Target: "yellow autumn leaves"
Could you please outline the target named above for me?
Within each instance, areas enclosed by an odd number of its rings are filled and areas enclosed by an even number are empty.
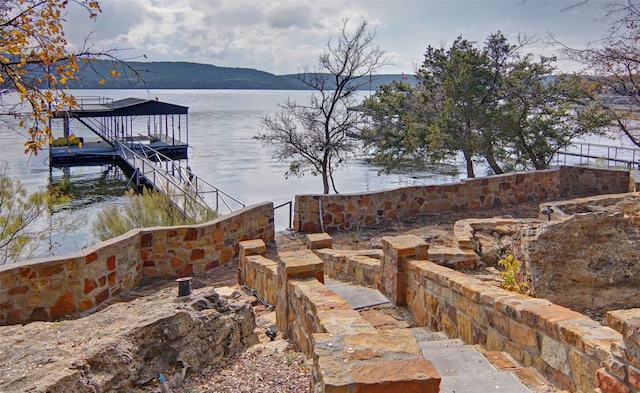
[[[86,63],[96,60],[96,55],[87,52],[73,53],[68,50],[64,33],[63,18],[69,5],[83,7],[88,13],[88,18],[95,19],[101,10],[98,1],[74,0],[2,0],[4,4],[0,8],[0,81],[2,88],[17,91],[21,101],[29,106],[32,112],[27,119],[20,119],[20,125],[27,128],[29,137],[25,144],[25,153],[31,152],[36,154],[52,139],[49,121],[55,112],[76,105],[75,99],[68,91],[66,85],[69,80],[75,79],[80,67],[79,61]],[[118,76],[118,71],[114,68],[109,75]]]

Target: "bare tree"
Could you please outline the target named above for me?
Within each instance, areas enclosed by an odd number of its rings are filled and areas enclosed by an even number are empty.
[[[365,116],[361,111],[355,110],[359,103],[354,93],[360,88],[369,84],[371,75],[387,63],[386,53],[374,45],[375,31],[370,31],[367,21],[362,22],[350,33],[348,21],[344,21],[338,40],[334,46],[330,41],[318,60],[319,71],[300,73],[297,78],[313,92],[306,105],[291,100],[279,105],[278,111],[272,116],[264,118],[262,124],[265,132],[256,136],[264,145],[276,147],[275,156],[281,161],[289,162],[288,175],[302,176],[306,173],[322,176],[323,193],[328,194],[331,188],[337,193],[333,175],[335,170],[346,163],[360,145],[351,137],[365,125]]]
[[[589,42],[585,48],[579,49],[564,46],[564,54],[569,58],[584,64],[588,73],[588,87],[595,93],[600,94],[601,98],[600,102],[609,113],[618,129],[634,144],[640,147],[640,130],[633,119],[637,118],[640,99],[640,48],[637,44],[640,39],[640,0],[616,0],[607,3],[604,7],[604,20],[610,22],[608,32],[597,41]]]

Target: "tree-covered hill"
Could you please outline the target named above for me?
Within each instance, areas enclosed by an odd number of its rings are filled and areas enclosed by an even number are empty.
[[[113,69],[113,63],[104,61],[97,61],[85,66],[79,73],[78,80],[73,80],[66,82],[70,88],[107,89],[132,89],[139,88],[162,89],[254,89],[295,90],[307,88],[296,78],[298,75],[276,75],[255,69],[219,67],[213,65],[185,62],[131,62],[127,63],[135,72],[120,65],[116,68],[120,75],[114,77],[109,73]],[[372,75],[370,84],[366,80],[362,89],[376,89],[379,85],[389,83],[393,80],[402,80],[402,75]],[[104,80],[103,84],[99,84],[100,79]]]

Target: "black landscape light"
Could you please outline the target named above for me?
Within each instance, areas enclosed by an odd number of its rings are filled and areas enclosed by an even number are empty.
[[[278,331],[278,329],[276,325],[272,325],[268,328],[267,328],[265,332],[268,337],[270,338],[270,341],[274,341],[275,337],[276,338]]]
[[[178,296],[187,296],[191,294],[191,283],[192,277],[183,277],[175,280],[178,284]]]
[[[541,213],[547,216],[549,222],[550,220],[550,218],[554,211],[551,205],[546,205],[546,207],[545,208],[541,210]]]

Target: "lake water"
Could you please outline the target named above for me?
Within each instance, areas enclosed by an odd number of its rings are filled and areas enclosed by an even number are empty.
[[[149,98],[189,107],[189,153],[188,164],[195,174],[248,205],[271,200],[277,205],[293,200],[296,194],[322,193],[321,178],[308,175],[301,178],[284,178],[287,165],[272,158],[272,150],[263,146],[253,137],[261,131],[260,122],[263,117],[275,113],[278,104],[289,98],[303,102],[312,92],[306,91],[206,90],[80,90],[72,92],[77,96],[99,96],[111,98],[115,100],[128,97]],[[32,191],[60,182],[64,178],[68,179],[73,200],[67,205],[56,210],[53,215],[72,215],[79,218],[80,226],[75,233],[64,235],[52,233],[48,247],[55,255],[73,252],[95,242],[90,233],[91,221],[102,207],[123,202],[128,180],[117,167],[102,166],[49,169],[47,151],[35,156],[23,155],[24,135],[8,129],[0,124],[0,160],[7,162],[12,176],[19,179]],[[408,174],[379,174],[379,167],[367,163],[358,157],[349,166],[335,173],[336,186],[339,192],[344,193],[377,190],[402,186],[433,184],[454,182],[465,176],[461,163],[433,168],[428,171]],[[289,225],[288,208],[277,210],[276,230],[285,229]],[[96,137],[90,131],[81,129],[81,124],[72,122],[72,130],[76,135],[91,139]],[[49,251],[45,249],[37,255],[45,256]],[[62,130],[56,129],[54,134],[60,137]]]

